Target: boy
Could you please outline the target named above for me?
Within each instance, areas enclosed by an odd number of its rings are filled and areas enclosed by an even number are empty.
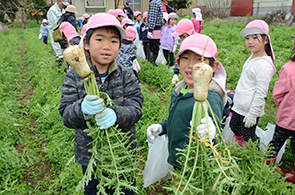
[[[192,120],[192,114],[195,100],[193,95],[194,91],[194,83],[192,75],[192,69],[195,64],[201,62],[201,57],[205,47],[206,47],[204,54],[204,63],[209,64],[212,68],[214,73],[209,86],[209,90],[207,99],[213,111],[216,120],[220,123],[224,105],[227,99],[226,96],[225,87],[226,73],[221,63],[216,60],[217,56],[217,48],[213,40],[208,36],[199,34],[195,34],[187,38],[182,42],[178,53],[176,57],[179,70],[183,78],[176,86],[173,91],[171,99],[168,118],[159,124],[154,124],[148,127],[147,132],[147,137],[149,141],[153,142],[158,135],[164,134],[168,134],[168,146],[169,156],[167,160],[175,169],[181,169],[182,167],[177,160],[180,156],[177,149],[183,149],[189,140],[190,121]],[[197,128],[202,139],[206,136],[208,131],[209,136],[215,139],[216,128],[211,117],[211,113],[209,112],[210,117],[209,122],[209,131],[207,129],[206,120],[202,119],[200,124]],[[207,47],[206,45],[207,39],[208,41]]]
[[[85,37],[83,41],[83,48],[90,54],[87,58],[90,68],[95,74],[99,90],[108,94],[110,98],[114,101],[117,107],[106,105],[105,112],[100,112],[105,103],[103,100],[93,96],[86,95],[83,80],[74,69],[68,71],[65,77],[61,93],[61,97],[59,111],[66,127],[75,129],[74,136],[75,159],[81,166],[84,174],[92,154],[88,151],[91,147],[92,138],[83,130],[87,128],[86,121],[91,120],[92,116],[96,115],[96,124],[102,128],[107,128],[113,125],[117,125],[124,132],[128,132],[131,136],[130,141],[136,140],[136,134],[135,123],[141,118],[142,114],[141,110],[143,102],[143,96],[140,90],[137,80],[132,71],[122,66],[118,66],[115,60],[120,50],[121,40],[125,35],[125,31],[121,27],[117,19],[112,15],[105,13],[100,13],[91,17],[88,22],[85,31]],[[97,186],[100,178],[91,180],[85,188],[84,194],[97,194]],[[126,194],[135,194],[130,190],[122,190]],[[106,189],[107,193],[112,194],[112,189]],[[132,147],[136,148],[136,142]]]

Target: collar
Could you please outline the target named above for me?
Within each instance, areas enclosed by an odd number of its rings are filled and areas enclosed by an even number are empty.
[[[117,64],[115,60],[112,62],[111,63],[109,66],[108,71],[108,75],[115,70],[116,70],[118,65]],[[92,65],[90,60],[90,56],[87,56],[86,59],[89,66],[90,67],[94,66]]]

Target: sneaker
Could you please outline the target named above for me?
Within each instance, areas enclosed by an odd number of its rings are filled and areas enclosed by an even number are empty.
[[[157,64],[153,62],[152,64],[154,67],[158,67],[158,65]]]

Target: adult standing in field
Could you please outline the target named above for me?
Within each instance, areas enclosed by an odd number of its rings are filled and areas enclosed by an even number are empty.
[[[62,22],[68,22],[74,27],[77,32],[78,32],[77,27],[76,16],[74,15],[78,12],[76,12],[76,7],[72,5],[68,5],[65,9],[66,12],[61,16],[59,21]]]
[[[196,33],[200,33],[201,35],[201,31],[204,27],[204,22],[202,18],[201,9],[199,8],[194,8],[193,10],[192,8],[193,16],[194,16],[192,20],[193,24],[194,24],[194,28]]]
[[[161,29],[163,25],[163,7],[161,1],[162,0],[150,0],[150,4],[149,4],[147,21],[148,31],[148,38],[150,39],[149,44],[150,42],[150,49],[153,54],[152,65],[156,67],[157,67],[156,60],[158,56],[159,50],[160,41],[161,33]]]
[[[129,6],[129,4],[130,3],[126,2],[124,7],[123,10],[126,15],[127,15],[130,20],[132,20],[132,17],[134,14],[132,10]]]
[[[58,42],[54,42],[53,39],[52,32],[53,32],[52,28],[56,25],[62,15],[63,14],[65,13],[65,9],[69,4],[67,0],[57,0],[57,2],[52,6],[50,8],[47,13],[47,17],[49,25],[50,33],[49,32],[51,44],[53,49],[56,54],[56,58],[57,57],[62,55],[62,50],[60,45]]]

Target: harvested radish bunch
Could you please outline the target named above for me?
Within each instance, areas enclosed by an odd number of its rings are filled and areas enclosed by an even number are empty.
[[[90,151],[92,155],[85,173],[78,185],[78,190],[84,189],[84,187],[91,180],[92,173],[95,178],[101,180],[97,186],[98,194],[106,194],[105,188],[114,189],[114,194],[121,194],[123,188],[135,191],[136,192],[139,190],[132,184],[135,182],[136,170],[136,149],[132,149],[130,141],[129,142],[130,135],[121,131],[122,130],[114,126],[107,129],[101,129],[97,126],[91,126],[89,122],[87,123],[88,129],[83,130],[90,136],[93,138],[92,147]],[[106,99],[108,105],[114,105],[114,103],[107,94],[99,91],[93,71],[90,69],[85,57],[83,49],[77,45],[75,46],[70,46],[65,50],[63,55],[68,64],[75,69],[75,70],[80,76],[84,78],[84,85],[87,95],[96,95],[100,98]]]

